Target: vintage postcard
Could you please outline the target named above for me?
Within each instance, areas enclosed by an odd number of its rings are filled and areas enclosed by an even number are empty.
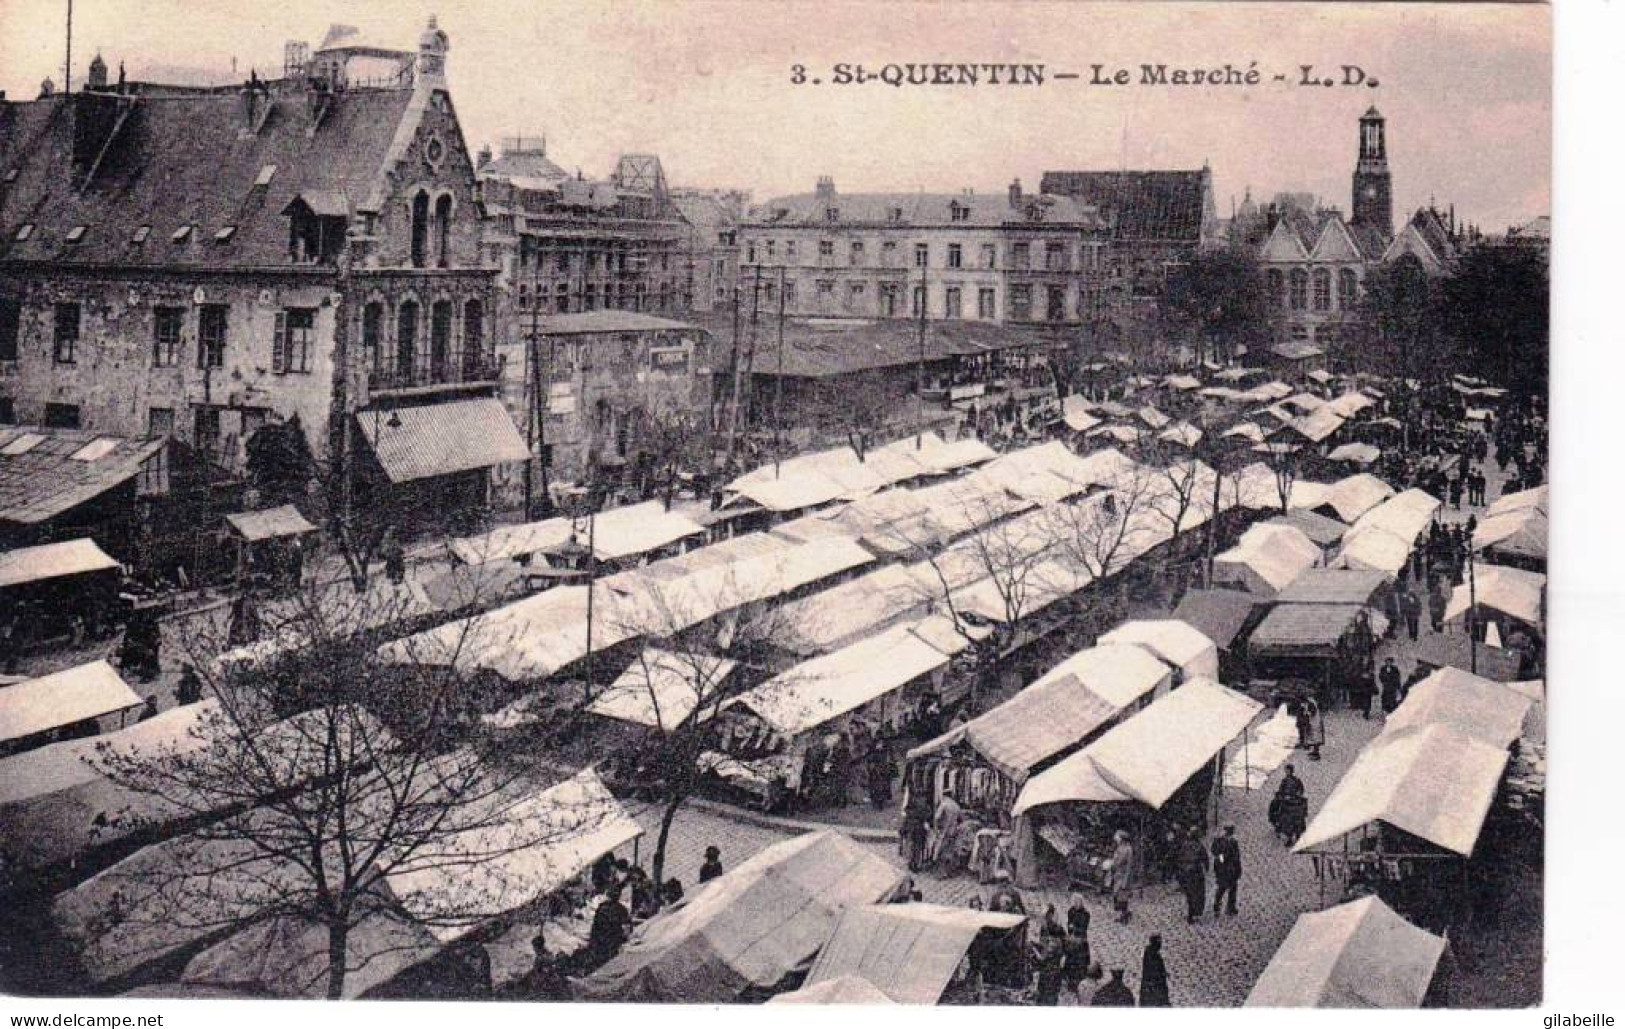
[[[0,7],[0,992],[27,998],[276,999],[1150,1007],[1526,1008],[1542,1002],[1544,926],[1552,12],[1538,3],[675,2],[22,0]]]

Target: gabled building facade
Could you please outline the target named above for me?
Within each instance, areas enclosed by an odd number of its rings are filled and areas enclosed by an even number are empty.
[[[227,471],[243,472],[250,438],[268,425],[296,423],[320,468],[334,470],[345,507],[376,512],[432,494],[436,509],[484,504],[491,465],[522,458],[511,422],[487,422],[498,413],[492,269],[483,264],[483,228],[474,170],[446,84],[447,37],[431,21],[415,50],[391,50],[360,42],[352,30],[334,31],[313,56],[302,44],[289,44],[284,78],[213,90],[94,79],[84,91],[0,106],[0,415],[15,421],[94,429],[128,437],[173,437]],[[450,440],[471,430],[486,434],[457,445]]]

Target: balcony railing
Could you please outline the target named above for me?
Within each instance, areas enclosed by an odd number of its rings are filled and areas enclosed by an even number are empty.
[[[495,356],[458,361],[448,360],[442,362],[424,361],[405,367],[394,365],[369,371],[369,391],[375,393],[386,391],[430,387],[447,387],[488,384],[500,380],[502,365],[501,358]]]

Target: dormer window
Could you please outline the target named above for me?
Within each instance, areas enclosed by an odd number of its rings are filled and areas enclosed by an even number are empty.
[[[835,207],[830,207],[825,210],[826,221],[831,222],[835,222],[839,221],[839,209]]]
[[[336,262],[345,240],[348,217],[348,201],[344,195],[335,191],[308,191],[295,197],[282,212],[289,220],[289,259],[296,264],[332,264]]]
[[[22,242],[26,241],[32,236],[34,229],[34,223],[25,223],[18,228],[15,237],[15,242]]]
[[[950,213],[951,221],[958,222],[962,222],[968,220],[971,208],[956,201],[950,204]]]
[[[232,225],[227,225],[218,230],[213,237],[216,244],[223,244],[229,241],[234,235],[236,231],[236,226]]]
[[[903,209],[900,207],[892,207],[888,214],[888,220],[893,223],[900,223],[903,219]]]
[[[87,225],[79,224],[69,231],[65,238],[66,242],[70,244],[76,244],[82,241],[88,229]]]
[[[171,238],[172,244],[181,245],[187,243],[192,235],[193,229],[193,225],[187,224],[180,227],[172,234]]]
[[[131,242],[138,245],[146,242],[150,235],[151,229],[150,225],[141,225],[136,229],[131,238]]]

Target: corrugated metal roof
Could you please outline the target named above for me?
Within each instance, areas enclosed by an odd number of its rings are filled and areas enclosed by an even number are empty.
[[[398,483],[529,459],[529,451],[499,399],[479,398],[391,410],[389,419],[373,418],[370,412],[358,412],[356,420],[391,482]]]
[[[20,426],[0,427],[0,522],[37,525],[123,484],[139,474],[144,464],[165,446],[165,441],[112,437],[93,431]]]

